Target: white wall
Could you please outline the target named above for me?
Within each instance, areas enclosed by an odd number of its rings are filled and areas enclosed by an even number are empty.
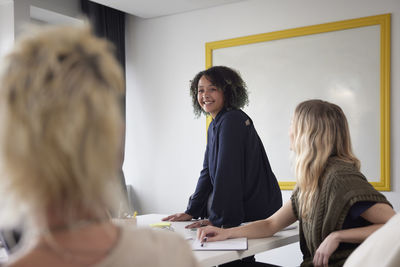
[[[61,0],[14,0],[14,21],[15,37],[17,37],[23,30],[24,25],[31,22],[31,6],[43,9],[48,11],[54,14],[60,14],[66,16],[75,18],[80,16],[80,11],[79,0],[67,0],[69,1]],[[47,21],[47,17],[44,17],[40,20]],[[44,13],[43,16],[47,16]]]
[[[205,118],[195,119],[192,110],[189,94],[189,81],[199,71],[205,68],[205,43],[212,41],[334,21],[387,13],[392,13],[391,126],[391,167],[392,191],[384,193],[393,204],[396,210],[400,210],[400,145],[399,141],[400,125],[396,122],[400,121],[400,76],[396,74],[400,73],[400,1],[396,0],[344,0],[328,1],[312,0],[294,1],[251,0],[228,5],[153,19],[140,19],[132,16],[128,17],[126,46],[127,58],[127,99],[126,152],[124,168],[127,183],[133,185],[137,199],[136,207],[142,213],[164,213],[181,212],[185,210],[188,197],[194,190],[202,164],[205,143]],[[278,253],[290,263],[275,262],[286,266],[298,264],[298,256],[292,261]],[[284,191],[284,200],[289,199],[290,191]],[[275,151],[266,151],[270,154]]]
[[[13,46],[15,40],[23,29],[24,25],[29,24],[31,21],[30,7],[33,6],[40,8],[43,10],[48,10],[53,12],[53,14],[61,14],[65,17],[78,17],[80,13],[79,0],[67,0],[69,1],[61,0],[0,0],[0,66],[1,64],[1,58],[6,55]]]
[[[14,42],[14,9],[13,2],[12,0],[9,0],[5,1],[1,1],[0,4],[0,58],[2,57],[11,49]]]
[[[24,1],[28,1],[31,5],[51,11],[55,12],[71,17],[76,17],[80,16],[81,13],[80,8],[80,0],[30,0],[26,0]],[[21,0],[16,0],[19,1]]]

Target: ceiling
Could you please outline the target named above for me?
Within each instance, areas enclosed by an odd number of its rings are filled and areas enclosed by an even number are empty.
[[[123,12],[143,18],[151,18],[163,16],[185,12],[221,5],[242,1],[247,1],[245,0],[91,0],[91,1],[123,11]]]

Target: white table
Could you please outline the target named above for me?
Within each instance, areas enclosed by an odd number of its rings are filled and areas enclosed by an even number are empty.
[[[298,227],[294,229],[281,231],[274,235],[273,237],[257,239],[248,239],[248,250],[242,251],[194,251],[194,254],[202,267],[214,266],[260,253],[269,250],[290,244],[299,241]],[[161,222],[161,218],[166,217],[166,215],[154,214],[150,214],[144,215],[137,216],[137,221],[138,227],[149,227],[149,224]],[[175,232],[182,235],[185,239],[194,238],[196,237],[196,231],[191,230],[184,228],[184,227],[191,222],[172,222],[172,226]]]

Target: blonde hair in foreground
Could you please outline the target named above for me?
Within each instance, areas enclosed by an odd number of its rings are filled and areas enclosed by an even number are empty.
[[[69,224],[79,219],[80,214],[88,214],[97,219],[105,218],[106,209],[114,210],[116,202],[115,184],[120,161],[122,130],[121,112],[119,102],[124,89],[123,77],[120,67],[113,56],[110,44],[106,41],[93,36],[88,25],[75,27],[63,26],[47,26],[29,30],[29,35],[23,36],[6,59],[0,81],[1,132],[0,137],[0,150],[2,169],[0,177],[0,193],[2,197],[1,218],[8,218],[7,222],[14,224],[24,219],[33,218],[36,224],[46,228],[46,215],[64,218]]]
[[[352,163],[359,169],[361,164],[352,151],[349,129],[347,120],[341,108],[334,104],[320,100],[309,100],[301,103],[296,107],[293,120],[293,127],[292,129],[294,138],[293,145],[293,149],[295,153],[295,170],[297,185],[299,189],[300,211],[302,217],[307,218],[313,202],[316,196],[319,191],[320,179],[326,166],[327,161],[329,157],[335,157],[344,161]]]

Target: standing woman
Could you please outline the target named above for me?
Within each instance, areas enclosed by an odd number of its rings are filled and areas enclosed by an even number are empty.
[[[179,221],[191,220],[193,218],[209,218],[188,226],[195,227],[209,224],[220,227],[229,227],[236,226],[242,223],[266,218],[271,215],[282,206],[282,198],[278,183],[272,171],[263,145],[255,129],[251,118],[240,109],[249,102],[245,83],[237,72],[225,66],[214,66],[197,74],[192,81],[190,89],[195,113],[198,117],[201,113],[211,115],[213,119],[208,128],[207,143],[203,166],[194,194],[190,198],[186,212],[167,216],[164,220]]]
[[[383,195],[374,189],[360,172],[360,162],[354,155],[352,151],[348,125],[345,115],[339,106],[331,103],[319,100],[309,100],[299,104],[295,111],[290,133],[291,147],[295,154],[295,172],[297,184],[290,201],[286,202],[282,208],[271,217],[238,228],[224,229],[209,227],[198,231],[199,240],[214,241],[238,237],[259,238],[271,236],[299,219],[300,233],[300,246],[304,260],[301,266],[342,266],[346,259],[359,244],[391,218],[395,213],[390,204]]]

